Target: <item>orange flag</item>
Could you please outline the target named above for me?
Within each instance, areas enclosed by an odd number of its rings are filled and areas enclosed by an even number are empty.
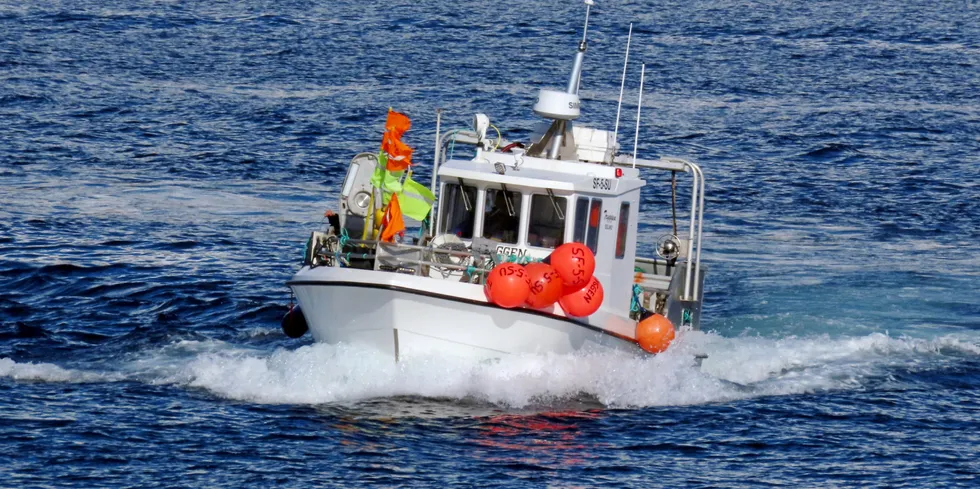
[[[382,229],[380,237],[382,242],[394,242],[394,238],[396,234],[400,234],[404,235],[406,229],[397,196],[397,194],[392,194],[390,202],[382,220]]]
[[[386,131],[383,139],[382,150],[388,154],[388,158],[386,168],[389,171],[402,171],[408,168],[412,163],[411,158],[413,149],[401,141],[398,137],[393,135],[390,131]]]
[[[398,140],[411,126],[410,120],[406,115],[393,110],[389,108],[389,110],[385,126],[386,131],[390,132]]]

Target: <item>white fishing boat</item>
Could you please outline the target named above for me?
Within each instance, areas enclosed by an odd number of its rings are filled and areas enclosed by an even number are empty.
[[[619,109],[613,132],[573,125],[581,110],[579,91],[591,0],[587,0],[585,27],[565,90],[541,90],[532,110],[545,120],[539,133],[524,143],[506,140],[484,114],[476,114],[472,128],[441,133],[440,113],[436,114],[436,142],[431,185],[423,186],[412,180],[411,171],[397,171],[401,128],[388,124],[385,144],[391,151],[359,154],[352,159],[339,198],[339,210],[326,227],[313,232],[307,243],[303,267],[287,282],[299,304],[283,319],[283,331],[296,338],[309,330],[317,342],[367,344],[397,359],[407,355],[432,353],[484,358],[520,353],[569,353],[582,350],[662,351],[673,336],[662,327],[699,328],[706,267],[700,261],[704,191],[704,178],[697,164],[678,158],[642,159],[636,157],[643,79],[642,70],[632,155],[621,153],[618,141]],[[548,305],[506,305],[490,299],[486,279],[500,264],[546,261],[565,243],[579,243],[594,255],[593,291],[577,286],[587,301],[599,297],[585,312],[569,310],[563,296],[575,293],[565,280],[562,300]],[[690,200],[683,223],[688,227],[679,234],[676,228],[676,205],[661,214],[675,213],[674,230],[651,244],[658,256],[642,257],[636,255],[643,175],[654,172],[690,182]],[[393,231],[392,200],[405,212],[410,233],[399,239]],[[644,344],[650,334],[639,326],[653,323],[660,347]],[[627,39],[624,79],[630,51]]]

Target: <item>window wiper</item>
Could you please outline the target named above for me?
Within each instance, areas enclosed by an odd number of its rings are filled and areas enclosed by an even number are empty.
[[[504,194],[505,205],[509,217],[514,217],[516,214],[512,200],[510,192],[509,193],[505,184],[501,184],[501,187]]]
[[[560,221],[565,221],[565,216],[563,211],[560,207],[554,194],[552,189],[548,188],[546,190],[549,197],[558,217]]]
[[[465,188],[465,183],[460,177],[459,182],[459,187],[464,206],[464,209],[468,212],[473,212],[473,207]]]

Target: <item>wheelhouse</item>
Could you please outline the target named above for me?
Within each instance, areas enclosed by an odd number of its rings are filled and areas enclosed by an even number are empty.
[[[586,163],[570,165],[542,158],[496,153],[484,153],[471,160],[449,160],[439,167],[439,199],[434,235],[454,235],[471,248],[482,249],[510,259],[540,260],[548,256],[555,247],[567,242],[580,242],[589,247],[596,256],[596,275],[603,283],[610,301],[619,303],[619,308],[628,310],[633,279],[640,191],[644,183],[636,169]]]

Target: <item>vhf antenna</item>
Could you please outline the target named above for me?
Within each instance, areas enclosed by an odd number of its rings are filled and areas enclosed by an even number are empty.
[[[639,91],[638,95],[636,128],[632,161],[632,167],[636,168],[636,161],[638,142],[638,136],[640,127],[642,103],[645,69],[645,64],[641,64],[641,74]]]
[[[614,136],[613,141],[617,143],[618,129],[620,118],[622,102],[624,91],[630,47],[632,28],[633,24],[630,23],[623,71],[621,82],[621,88],[618,101],[616,119],[614,129]]]
[[[591,6],[595,4],[593,0],[585,0],[584,4],[585,3],[587,7],[585,22],[583,33],[583,38],[582,42],[585,43],[586,41],[586,37],[588,25],[588,21],[590,9]]]

